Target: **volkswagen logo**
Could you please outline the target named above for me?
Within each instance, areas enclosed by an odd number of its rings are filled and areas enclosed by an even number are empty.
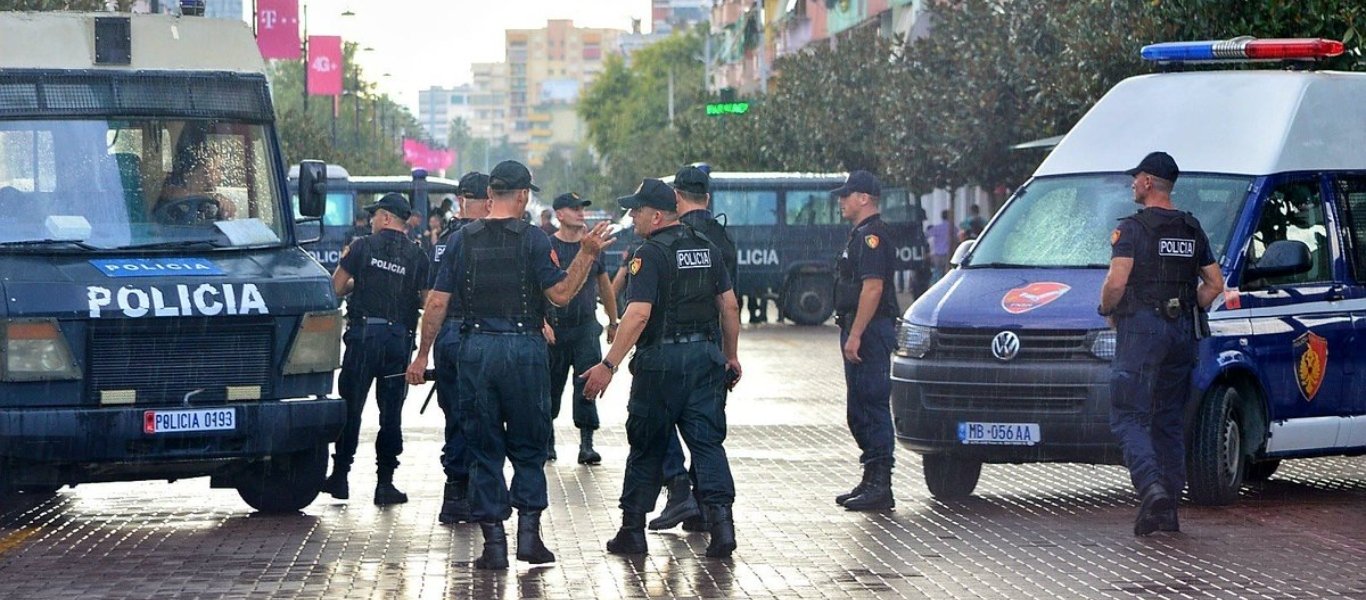
[[[1002,331],[993,338],[991,345],[992,354],[1002,361],[1009,361],[1013,359],[1018,355],[1020,348],[1020,339],[1016,334],[1010,331]]]

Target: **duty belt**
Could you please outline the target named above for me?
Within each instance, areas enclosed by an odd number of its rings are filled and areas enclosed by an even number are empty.
[[[667,336],[662,336],[656,344],[677,344],[701,342],[712,341],[712,335],[708,333],[692,333],[690,334],[682,334]]]
[[[393,320],[381,317],[353,317],[348,319],[348,323],[353,326],[362,325],[402,325],[397,320]]]
[[[559,317],[552,317],[549,322],[553,327],[560,328],[568,328],[575,327],[586,324],[590,322],[596,322],[596,315],[591,314],[579,315],[573,318]]]
[[[466,333],[476,333],[496,335],[541,335],[542,331],[540,324],[533,325],[527,324],[511,324],[508,326],[493,326],[475,321],[465,320],[461,326],[461,332]]]

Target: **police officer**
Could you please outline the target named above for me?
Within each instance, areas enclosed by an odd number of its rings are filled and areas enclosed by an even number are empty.
[[[678,171],[671,185],[675,192],[680,222],[719,250],[723,265],[733,285],[737,280],[737,251],[732,238],[707,207],[709,202],[709,173],[698,165],[688,165]],[[692,492],[690,475],[684,468],[684,457],[679,435],[672,432],[664,459],[663,475],[668,494],[666,504],[659,516],[649,522],[648,528],[652,530],[666,530],[681,523],[686,531],[707,531],[709,527]]]
[[[603,330],[597,319],[597,302],[600,294],[608,316],[607,340],[609,344],[614,340],[618,325],[617,305],[601,257],[595,259],[586,283],[570,303],[562,308],[550,308],[548,315],[553,334],[549,346],[551,421],[558,417],[567,378],[573,369],[573,423],[580,432],[579,464],[599,465],[602,457],[593,447],[593,436],[600,423],[595,403],[584,396],[582,374],[600,361],[602,355],[598,340]],[[579,255],[582,240],[587,231],[583,208],[592,203],[573,193],[565,193],[555,198],[552,204],[561,227],[549,238],[557,264],[569,264]],[[556,460],[553,426],[550,433],[549,460]]]
[[[1134,201],[1143,207],[1138,213],[1123,219],[1111,235],[1112,258],[1097,310],[1118,330],[1111,385],[1111,429],[1119,439],[1132,482],[1142,501],[1134,526],[1134,535],[1146,535],[1156,530],[1179,531],[1175,496],[1185,487],[1184,410],[1189,397],[1190,377],[1197,354],[1197,329],[1204,311],[1223,293],[1223,280],[1206,235],[1194,215],[1173,209],[1170,194],[1180,173],[1176,162],[1165,152],[1153,152],[1144,157],[1138,166],[1125,172],[1133,177]]]
[[[637,233],[647,241],[630,261],[626,311],[619,334],[603,361],[587,372],[586,395],[599,398],[632,345],[636,346],[626,429],[630,445],[621,499],[622,529],[607,545],[607,551],[618,554],[646,554],[645,515],[654,507],[662,481],[662,462],[669,439],[677,426],[689,448],[697,478],[697,494],[707,511],[711,534],[706,556],[727,558],[736,547],[731,508],[736,492],[723,444],[725,436],[725,386],[739,380],[742,371],[738,356],[739,308],[717,249],[678,221],[675,191],[658,179],[646,179],[635,194],[618,200],[620,205],[630,209]],[[714,342],[719,318],[723,337],[721,347]]]
[[[880,217],[879,208],[881,189],[879,180],[868,171],[856,170],[849,174],[844,185],[831,192],[838,197],[842,216],[853,224],[844,252],[838,261],[838,277],[835,292],[835,309],[840,327],[847,400],[847,418],[851,433],[861,451],[862,481],[849,492],[836,497],[836,503],[853,511],[884,510],[894,507],[891,479],[894,437],[890,413],[890,357],[895,345],[894,323],[900,313],[893,280],[896,261],[886,226]]]
[[[418,323],[418,310],[428,289],[429,258],[405,236],[405,222],[411,212],[408,202],[401,194],[391,193],[364,209],[371,214],[372,235],[357,239],[342,256],[333,277],[333,286],[339,298],[350,293],[347,312],[348,326],[343,338],[346,348],[338,383],[340,394],[347,404],[347,417],[342,436],[336,444],[333,469],[322,490],[339,499],[349,498],[348,475],[358,443],[363,407],[372,383],[376,382],[376,396],[380,414],[380,428],[376,441],[378,479],[373,501],[378,505],[405,503],[408,497],[393,485],[393,477],[402,449],[401,411],[406,392],[403,377],[404,367],[413,348],[413,332]]]
[[[540,533],[540,515],[548,503],[544,470],[550,426],[548,362],[546,342],[542,335],[546,301],[561,307],[573,298],[586,279],[593,261],[608,242],[605,224],[601,224],[582,239],[582,249],[566,273],[552,262],[550,242],[543,232],[520,219],[535,187],[529,169],[514,160],[497,164],[489,176],[490,215],[460,229],[450,240],[423,322],[423,342],[407,373],[408,383],[420,385],[430,352],[430,341],[448,309],[462,319],[461,330],[464,336],[458,355],[458,401],[470,454],[469,498],[472,518],[480,524],[484,540],[483,555],[474,562],[479,569],[507,569],[507,538],[502,523],[518,508],[517,559],[537,564],[553,562],[556,558],[544,545]],[[510,493],[503,476],[504,460],[510,460],[514,470]]]
[[[432,347],[426,327],[430,321],[433,327],[440,327],[435,339],[436,394],[445,418],[444,439],[441,462],[446,477],[441,508],[438,519],[443,524],[470,522],[471,518],[467,492],[469,476],[467,445],[463,429],[462,405],[458,401],[458,389],[457,360],[462,337],[459,330],[463,320],[454,312],[455,304],[447,303],[444,309],[424,308],[423,325],[424,347]],[[433,276],[434,281],[446,248],[454,234],[462,227],[488,214],[488,176],[471,171],[463,176],[458,184],[461,217],[449,220],[433,251],[437,264]]]

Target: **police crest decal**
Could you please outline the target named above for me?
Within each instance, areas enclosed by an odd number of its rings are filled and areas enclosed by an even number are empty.
[[[1326,339],[1312,332],[1306,332],[1294,341],[1294,354],[1296,358],[1295,374],[1297,383],[1302,394],[1306,401],[1312,401],[1320,389],[1325,375],[1328,356],[1328,345]]]
[[[865,238],[865,242],[867,246],[871,249],[875,249],[879,246],[880,242],[880,238],[876,235],[867,235]]]
[[[630,263],[629,270],[629,274],[634,275],[638,274],[641,268],[642,264],[642,259],[637,257],[632,259]]]

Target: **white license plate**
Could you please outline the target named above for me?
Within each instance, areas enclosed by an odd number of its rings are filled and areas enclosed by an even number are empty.
[[[236,429],[236,415],[235,408],[218,408],[210,409],[144,411],[144,433],[149,434],[183,432],[232,430]]]
[[[1041,440],[1040,428],[1038,424],[1028,423],[1002,423],[960,422],[958,426],[958,438],[962,444],[1026,445],[1037,445]]]

